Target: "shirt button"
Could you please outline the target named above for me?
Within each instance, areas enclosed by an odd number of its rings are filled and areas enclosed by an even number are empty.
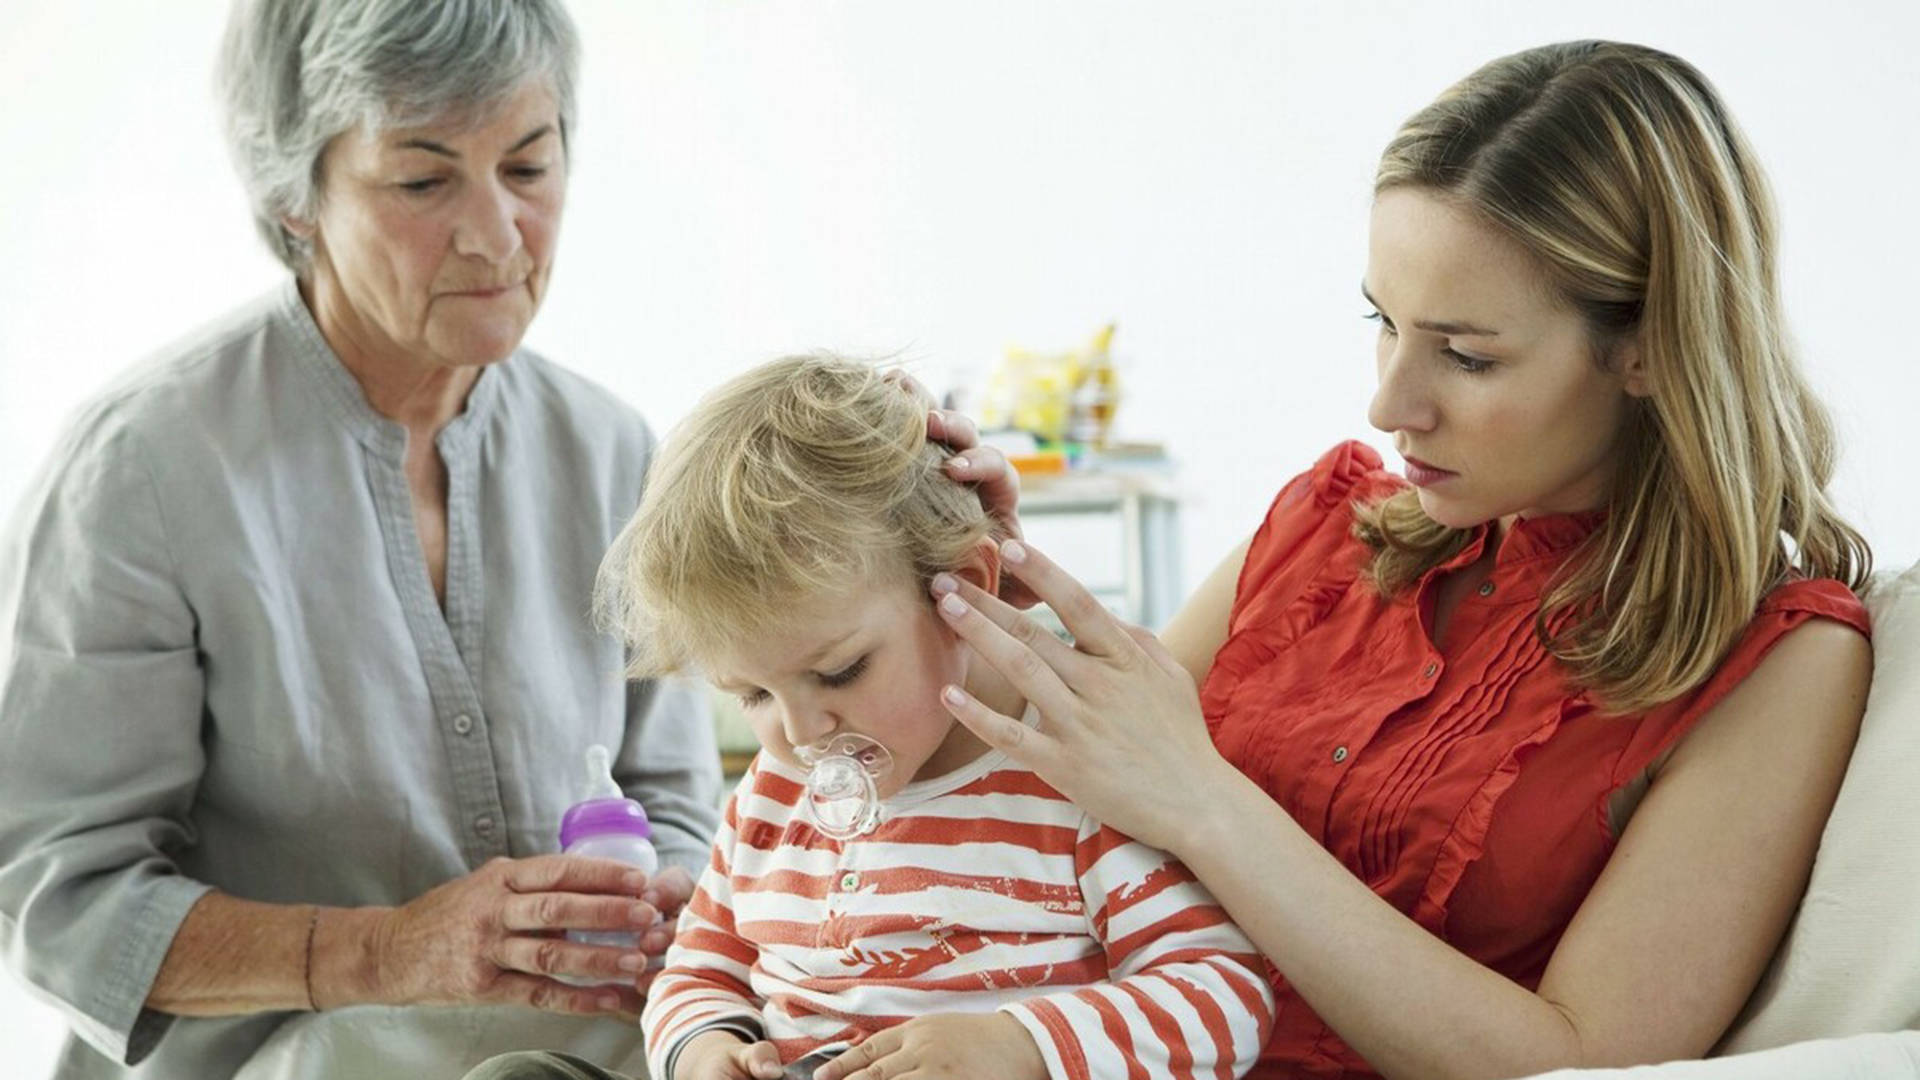
[[[1349,753],[1347,747],[1343,746],[1339,746],[1334,749],[1331,756],[1333,762],[1337,764],[1344,762],[1347,758]]]
[[[453,722],[453,728],[456,733],[463,736],[470,734],[474,726],[472,718],[464,713],[457,716]]]
[[[1423,670],[1423,678],[1430,678],[1434,677],[1438,670],[1438,664],[1430,661]]]
[[[473,826],[476,833],[484,838],[491,835],[494,829],[494,820],[489,815],[483,815],[475,819]]]
[[[858,878],[857,874],[851,871],[847,871],[842,876],[839,882],[839,886],[842,891],[853,891],[857,886],[858,882]]]
[[[1491,596],[1495,590],[1495,586],[1491,581],[1482,583],[1479,587],[1478,592],[1481,597]]]

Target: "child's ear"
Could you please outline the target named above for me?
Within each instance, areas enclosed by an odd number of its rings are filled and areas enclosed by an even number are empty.
[[[1000,575],[1000,558],[997,543],[991,538],[982,538],[970,551],[962,563],[951,570],[954,575],[974,585],[990,595],[997,595]]]

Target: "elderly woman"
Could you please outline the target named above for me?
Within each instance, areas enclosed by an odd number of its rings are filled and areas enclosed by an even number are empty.
[[[577,46],[572,24],[554,0],[416,4],[401,0],[257,0],[234,11],[220,72],[231,141],[261,233],[291,273],[287,284],[148,362],[80,413],[13,522],[0,572],[0,926],[14,971],[65,1011],[73,1030],[57,1075],[205,1078],[235,1074],[294,1013],[376,1004],[396,1039],[432,1005],[494,1005],[528,1040],[617,1061],[635,1046],[646,954],[663,952],[671,930],[654,928],[635,950],[570,944],[563,928],[643,930],[682,904],[715,825],[718,762],[701,699],[663,684],[623,685],[621,648],[586,619],[595,566],[639,497],[651,443],[641,418],[600,389],[519,347],[548,285],[567,186]],[[617,779],[651,814],[665,868],[653,881],[630,866],[551,855],[584,749],[597,742],[615,749]]]

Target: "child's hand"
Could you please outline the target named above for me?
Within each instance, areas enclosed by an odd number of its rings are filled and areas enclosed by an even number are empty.
[[[780,1080],[784,1071],[773,1043],[764,1040],[749,1044],[728,1031],[716,1030],[695,1035],[681,1050],[673,1069],[676,1080]]]
[[[1022,1024],[1004,1012],[977,1014],[938,1014],[921,1017],[881,1032],[860,1043],[816,1072],[814,1080],[876,1080],[907,1075],[926,1080],[975,1080],[982,1077],[1009,1080],[1047,1080],[1048,1071],[1037,1044]]]

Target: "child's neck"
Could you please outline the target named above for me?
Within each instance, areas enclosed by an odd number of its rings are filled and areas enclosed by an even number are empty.
[[[929,758],[913,778],[917,781],[937,778],[970,764],[989,752],[990,747],[963,724],[956,721],[938,750]],[[976,670],[968,675],[963,688],[978,701],[997,712],[1018,719],[1024,715],[1027,705],[1024,695],[997,672],[983,664],[976,664]]]

